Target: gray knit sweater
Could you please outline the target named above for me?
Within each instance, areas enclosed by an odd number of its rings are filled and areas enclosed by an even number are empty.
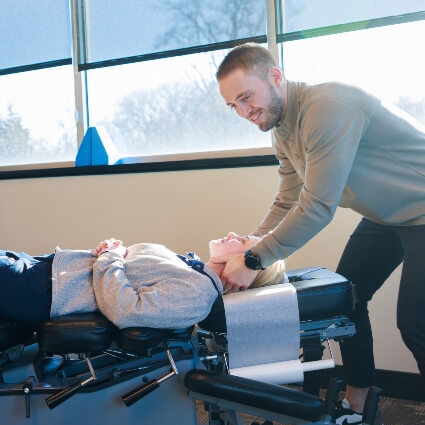
[[[112,322],[120,328],[130,327],[181,328],[190,326],[204,319],[208,314],[218,294],[210,279],[189,267],[171,251],[162,245],[143,243],[129,246],[126,259],[113,252],[106,252],[97,257],[87,250],[68,250],[56,249],[52,268],[52,298],[51,317],[80,312],[90,312],[99,310]],[[214,280],[221,294],[223,291],[222,282],[213,270],[205,266],[205,270]]]

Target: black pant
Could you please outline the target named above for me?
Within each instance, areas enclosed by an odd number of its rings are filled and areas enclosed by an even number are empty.
[[[13,320],[34,325],[50,318],[50,314],[52,291],[52,287],[51,283],[53,254],[44,256],[33,257],[21,252],[5,251],[0,250],[0,319]]]
[[[356,285],[358,299],[355,310],[351,318],[355,323],[357,332],[355,336],[346,340],[340,344],[346,383],[355,387],[366,387],[373,384],[375,371],[372,334],[367,307],[368,302],[397,266],[403,261],[403,266],[397,305],[397,324],[404,342],[413,354],[417,362],[422,377],[425,381],[425,248],[425,225],[415,226],[385,226],[374,223],[366,219],[362,219],[349,240],[338,265],[337,272],[345,277]]]

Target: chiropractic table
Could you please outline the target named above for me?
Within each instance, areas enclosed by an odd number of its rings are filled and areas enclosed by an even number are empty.
[[[332,378],[325,402],[317,396],[319,385],[317,372],[309,372],[308,364],[316,365],[325,362],[328,368],[330,360],[322,360],[323,344],[332,339],[342,340],[353,335],[356,329],[347,317],[354,310],[355,296],[354,286],[343,277],[321,267],[289,271],[288,277],[296,291],[299,315],[299,341],[302,363],[295,360],[297,371],[304,383],[304,390],[234,375],[229,367],[228,338],[226,326],[226,312],[222,298],[217,299],[209,316],[197,326],[185,329],[117,328],[99,313],[84,313],[58,317],[42,324],[35,329],[16,322],[0,321],[0,401],[1,423],[19,425],[64,425],[87,424],[114,425],[118,424],[197,425],[196,400],[201,400],[208,413],[210,425],[234,425],[246,423],[240,412],[256,415],[268,421],[295,424],[331,424],[337,395],[342,383]],[[376,408],[379,391],[374,389],[370,394],[363,424],[372,423]]]

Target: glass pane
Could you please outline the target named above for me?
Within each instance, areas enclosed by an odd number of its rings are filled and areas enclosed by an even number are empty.
[[[88,63],[190,47],[266,34],[266,24],[265,1],[251,0],[215,0],[214,2],[197,0],[123,0],[91,0],[86,2],[87,7],[88,37]]]
[[[0,165],[11,165],[75,160],[77,148],[77,139],[74,115],[73,71],[71,65],[35,71],[0,76]]]
[[[123,156],[180,153],[271,146],[270,134],[259,132],[256,126],[241,118],[226,106],[220,94],[215,77],[215,72],[226,51],[211,53],[203,53],[88,71],[90,126],[104,126],[122,155]]]
[[[4,69],[71,58],[71,30],[68,0],[1,0],[0,5],[0,26],[1,30],[0,45],[0,69]]]
[[[352,1],[330,0],[282,0],[284,19],[284,32],[286,33],[316,28],[333,25],[398,15],[425,10],[425,0],[360,0]]]
[[[334,80],[356,85],[376,95],[382,99],[397,105],[415,117],[425,125],[425,56],[420,52],[421,40],[425,40],[425,21],[409,23],[346,33],[306,39],[284,43],[284,61],[285,73],[288,79],[307,82],[313,84]]]

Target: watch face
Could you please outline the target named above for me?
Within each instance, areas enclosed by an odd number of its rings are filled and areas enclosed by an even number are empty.
[[[248,250],[245,254],[245,263],[246,267],[247,267],[254,270],[259,270],[261,266],[260,265],[260,261],[259,257],[249,251]]]

